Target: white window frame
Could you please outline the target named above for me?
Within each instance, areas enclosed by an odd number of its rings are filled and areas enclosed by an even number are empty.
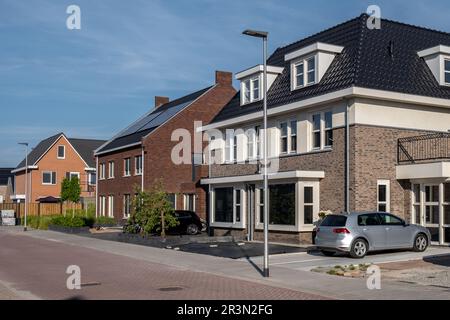
[[[105,216],[106,212],[106,197],[104,196],[99,196],[99,212],[100,216]]]
[[[75,176],[76,176],[80,182],[80,176],[81,178],[80,172],[69,172],[69,178],[72,179],[74,175]]]
[[[291,91],[303,88],[317,84],[318,74],[317,70],[318,70],[318,54],[314,54],[298,59],[294,60],[291,64]],[[308,72],[308,67],[310,59],[314,59],[314,68]],[[312,72],[314,73],[314,81],[309,83],[308,79],[308,74]],[[303,79],[303,84],[299,84],[297,81],[298,75],[302,75]],[[302,72],[297,73],[297,68],[299,65],[303,65]]]
[[[284,184],[295,184],[295,189],[294,193],[295,197],[295,225],[281,225],[269,224],[269,230],[277,231],[300,232],[299,213],[299,205],[300,201],[299,192],[299,182],[297,181],[288,180],[284,181],[280,180],[275,182],[270,182],[269,189],[270,189],[270,186]],[[255,186],[255,198],[256,196],[255,207],[257,208],[264,207],[265,204],[260,203],[260,193],[264,191],[262,183]],[[255,218],[255,230],[263,230],[264,226],[263,222],[260,220],[260,216],[259,211]],[[270,191],[269,192],[269,200],[270,198]],[[269,214],[270,217],[270,211]]]
[[[233,191],[233,223],[236,224],[240,224],[243,218],[243,209],[242,205],[243,201],[243,195],[244,193],[242,189],[240,188],[234,188]],[[239,222],[237,219],[237,215],[238,211],[237,207],[239,206]],[[237,201],[237,194],[239,194],[240,199],[239,204]]]
[[[296,119],[287,119],[289,120],[285,120],[279,121],[278,127],[279,133],[279,154],[282,155],[292,154],[296,154],[298,149],[298,120]],[[282,152],[282,138],[284,137],[287,139],[287,148],[286,152]],[[287,135],[282,137],[282,130],[281,125],[286,122],[287,128]],[[292,148],[292,138],[294,137],[296,138],[296,142],[295,149]],[[294,123],[296,133],[293,133],[292,127]]]
[[[54,171],[43,171],[42,174],[42,185],[51,186],[55,186],[57,183],[57,173]],[[50,183],[48,183],[44,182],[44,175],[46,174],[50,174]],[[53,184],[53,173],[55,177],[55,178],[54,181],[55,181]]]
[[[108,217],[114,217],[114,197],[115,196],[112,195],[108,196]]]
[[[106,165],[105,163],[101,163],[99,166],[99,180],[104,180],[106,177]]]
[[[288,154],[289,152],[289,122],[287,121],[281,121],[278,126],[279,130],[279,153],[282,154]],[[286,139],[286,150],[284,151],[282,150],[283,140],[284,139]],[[284,136],[282,131],[282,126],[284,123],[286,126],[286,133]]]
[[[245,190],[244,185],[240,184],[238,185],[218,185],[213,188],[211,192],[211,204],[212,204],[210,208],[211,212],[210,221],[210,225],[214,227],[219,227],[237,229],[242,229],[246,228],[246,196],[247,194]],[[218,188],[233,188],[233,222],[215,222],[215,208],[216,196],[215,189]],[[240,190],[241,194],[241,207],[240,222],[236,222],[236,200],[235,195],[236,190]]]
[[[141,176],[143,173],[143,159],[142,155],[140,155],[135,157],[135,175],[137,176]]]
[[[438,220],[437,224],[436,222],[433,223],[427,222],[426,211],[427,206],[440,208],[441,203],[440,202],[440,198],[441,198],[439,194],[440,193],[439,188],[440,183],[426,183],[424,184],[423,185],[423,198],[424,202],[423,211],[423,218],[424,226],[429,227],[439,228],[440,225]],[[432,201],[433,195],[433,187],[435,187],[438,186],[438,201]],[[430,186],[430,194],[431,198],[430,201],[427,201],[426,196],[426,188]],[[432,212],[430,212],[430,215],[432,215]]]
[[[95,186],[97,181],[97,174],[94,172],[89,172],[88,175],[88,185],[91,186]],[[92,177],[95,176],[95,180],[92,184]]]
[[[65,145],[58,145],[57,150],[57,159],[62,160],[64,160],[66,157],[66,149]],[[64,155],[61,158],[59,155],[59,150],[62,146]]]
[[[123,175],[125,177],[130,177],[131,175],[131,158],[125,158],[123,161],[124,166]]]
[[[126,220],[127,219],[130,217],[131,213],[132,200],[131,199],[131,194],[124,194],[123,197],[123,216]],[[129,199],[128,208],[127,207],[127,198]],[[128,214],[127,212],[128,210]]]
[[[325,145],[325,136],[326,138],[325,132],[329,130],[333,131],[333,111],[328,109],[329,110],[323,110],[310,113],[310,135],[309,150],[312,151],[325,150],[329,150],[333,148],[333,144],[329,145]],[[331,113],[331,118],[332,120],[331,127],[326,127],[325,118],[325,113]],[[320,139],[319,147],[314,147],[314,134],[319,132],[319,141]],[[315,115],[319,115],[319,129],[314,129],[314,123],[313,118]]]
[[[379,206],[381,205],[385,205],[386,207],[386,213],[390,213],[390,180],[377,180],[377,188],[376,197],[377,195],[376,202],[376,210],[379,211]],[[380,185],[384,185],[386,188],[386,201],[379,201],[379,187]]]
[[[422,204],[424,201],[424,197],[422,188],[422,184],[418,183],[411,183],[411,202],[412,206],[411,211],[412,212],[411,217],[411,222],[414,224],[424,225],[423,219],[422,210]],[[419,201],[417,202],[415,198],[414,189],[414,185],[419,186]],[[418,211],[419,220],[418,222],[416,218],[417,214],[416,209],[418,207],[419,213]]]
[[[225,150],[225,163],[235,163],[237,160],[237,154],[235,154],[235,147],[237,151],[238,143],[238,138],[234,131],[231,134],[232,130],[231,130],[226,133]]]
[[[115,162],[113,161],[109,161],[108,164],[108,179],[114,179],[115,177]]]
[[[188,205],[189,197],[192,197],[192,205],[193,209],[192,211],[196,212],[196,194],[184,194],[183,197],[183,206],[184,210],[190,210]]]
[[[446,82],[445,79],[446,74],[449,74],[450,76],[450,69],[448,70],[445,69],[445,63],[448,62],[450,63],[450,58],[444,58],[443,66],[444,70],[444,78],[443,78],[445,85],[450,86],[450,82]]]
[[[261,75],[246,78],[241,81],[241,105],[243,105],[251,103],[258,101],[262,99],[261,80]],[[256,98],[254,94],[256,89],[257,89],[258,93],[258,97]],[[255,88],[255,82],[258,81],[258,88]],[[249,90],[248,99],[246,94],[248,89]],[[247,89],[247,85],[248,83],[248,87]]]

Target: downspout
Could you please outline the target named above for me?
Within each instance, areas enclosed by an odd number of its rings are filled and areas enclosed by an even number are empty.
[[[96,215],[96,219],[98,216],[98,186],[99,174],[98,159],[98,155],[96,158],[96,184],[95,197]]]
[[[345,122],[345,212],[348,213],[350,212],[350,138],[349,111],[350,107],[349,102],[346,98],[345,103],[346,101]]]
[[[142,146],[142,167],[141,184],[141,190],[143,193],[144,189],[144,182],[145,166],[145,160],[144,156],[145,156],[144,146]]]

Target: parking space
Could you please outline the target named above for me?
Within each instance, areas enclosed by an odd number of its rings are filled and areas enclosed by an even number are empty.
[[[433,261],[436,256],[443,257],[450,257],[450,247],[430,247],[425,252],[399,251],[392,252],[371,253],[362,259],[354,259],[345,255],[341,255],[330,257],[323,256],[319,251],[314,250],[306,252],[301,252],[275,255],[270,257],[270,265],[292,269],[308,271],[317,267],[324,267],[338,265],[361,264],[363,263],[378,264],[393,262],[410,261],[414,260]],[[262,257],[256,257],[251,259],[255,263],[262,263]]]

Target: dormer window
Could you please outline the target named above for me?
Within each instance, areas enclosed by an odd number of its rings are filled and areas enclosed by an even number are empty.
[[[444,62],[445,65],[444,67],[445,69],[444,68],[445,75],[445,83],[448,85],[450,85],[450,59],[446,59],[444,60],[445,64]]]
[[[244,81],[242,81],[242,88],[241,90],[242,94],[242,100],[243,104],[254,102],[258,100],[260,100],[260,81],[259,76],[253,78],[247,79]]]
[[[264,94],[262,86],[263,69],[263,65],[259,65],[243,71],[236,74],[236,79],[241,81],[241,105],[248,104],[263,99]],[[283,72],[283,68],[279,67],[271,66],[267,66],[267,85],[269,90],[275,80],[277,76]]]
[[[343,47],[318,42],[285,55],[285,61],[291,61],[291,90],[299,89],[314,84],[319,83],[321,79],[331,64],[336,55],[342,52]]]
[[[316,67],[315,65],[316,59],[315,55],[306,59],[293,63],[293,69],[295,81],[294,88],[301,88],[307,85],[312,85],[316,83]]]
[[[423,58],[439,85],[444,86],[450,86],[450,46],[439,45],[437,46],[420,51],[417,53],[420,58]]]

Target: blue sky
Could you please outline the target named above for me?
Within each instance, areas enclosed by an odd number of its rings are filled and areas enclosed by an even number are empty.
[[[371,4],[380,5],[382,17],[450,32],[450,4],[446,1],[366,1],[362,0],[334,1],[317,0],[313,1],[253,0],[240,1],[190,0],[127,0],[69,0],[0,0],[0,167],[16,166],[23,156],[23,150],[16,142],[27,141],[33,146],[41,140],[58,132],[65,132],[69,137],[106,139],[152,108],[155,95],[168,96],[172,99],[213,84],[215,69],[236,72],[260,62],[261,52],[260,42],[240,35],[244,28],[268,30],[270,34],[270,51],[359,15]],[[81,30],[70,31],[66,27],[66,7],[74,3],[81,8]]]

